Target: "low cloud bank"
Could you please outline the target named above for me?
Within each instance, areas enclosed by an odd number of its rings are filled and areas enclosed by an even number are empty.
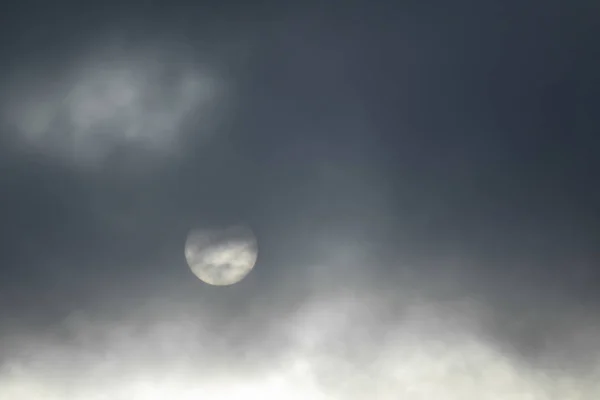
[[[223,316],[213,311],[195,311],[182,306],[157,302],[146,309],[125,313],[122,317],[102,321],[81,315],[66,320],[54,336],[32,334],[5,341],[13,350],[0,369],[0,397],[7,400],[162,399],[184,400],[201,398],[222,400],[260,398],[267,399],[433,399],[596,399],[600,394],[600,370],[592,368],[577,369],[537,367],[512,354],[493,337],[487,326],[485,307],[475,301],[438,302],[415,298],[390,301],[381,296],[353,292],[312,298],[286,316],[267,323],[259,336],[254,330],[252,313],[243,319],[223,324]],[[572,349],[577,330],[564,347]],[[258,308],[254,313],[269,313]]]

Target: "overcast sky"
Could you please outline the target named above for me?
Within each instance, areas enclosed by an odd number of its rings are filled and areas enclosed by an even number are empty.
[[[597,399],[600,395],[600,179],[599,7],[591,1],[463,1],[447,2],[180,2],[15,3],[3,8],[0,20],[0,398],[8,400],[171,399],[512,399]],[[259,262],[245,280],[229,287],[212,287],[198,280],[186,265],[183,248],[189,229],[242,223],[251,226],[258,238]]]

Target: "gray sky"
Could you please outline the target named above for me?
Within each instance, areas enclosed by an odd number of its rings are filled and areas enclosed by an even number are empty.
[[[0,260],[0,398],[9,400],[170,399],[517,399],[594,399],[600,396],[598,295],[600,287],[599,253],[598,124],[594,114],[598,100],[598,7],[590,2],[460,2],[427,5],[359,2],[269,5],[168,3],[139,6],[109,2],[85,7],[58,1],[51,6],[9,5],[1,30],[0,127],[1,243]],[[186,266],[183,248],[189,229],[242,223],[250,225],[258,237],[259,255],[255,269],[243,281],[230,287],[212,287],[199,281]]]

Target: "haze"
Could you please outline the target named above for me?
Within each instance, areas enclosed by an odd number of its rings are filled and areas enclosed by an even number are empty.
[[[230,2],[133,5],[109,2],[80,5],[61,2],[46,6],[12,5],[3,11],[0,89],[0,400],[310,399],[594,400],[600,398],[599,254],[597,100],[597,8],[582,2],[460,2],[432,4],[282,2],[258,5]],[[260,255],[252,272],[232,286],[208,286],[190,274],[183,248],[191,228],[250,225],[260,244]]]

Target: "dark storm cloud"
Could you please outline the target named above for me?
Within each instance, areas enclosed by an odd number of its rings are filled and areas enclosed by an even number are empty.
[[[157,398],[190,399],[292,398],[397,399],[443,398],[472,399],[595,399],[598,395],[598,323],[594,293],[594,219],[589,216],[599,191],[592,186],[594,123],[589,109],[594,97],[593,12],[571,11],[554,3],[461,3],[431,8],[425,5],[321,7],[297,6],[285,10],[217,7],[115,10],[60,26],[21,11],[22,26],[5,52],[11,59],[3,86],[1,182],[4,188],[1,232],[5,246],[0,283],[2,350],[0,397],[10,399]],[[203,287],[186,268],[182,248],[189,228],[247,222],[256,230],[261,250],[257,267],[243,282],[228,288]],[[200,90],[206,79],[227,93],[205,111]],[[52,46],[42,43],[53,32]]]

